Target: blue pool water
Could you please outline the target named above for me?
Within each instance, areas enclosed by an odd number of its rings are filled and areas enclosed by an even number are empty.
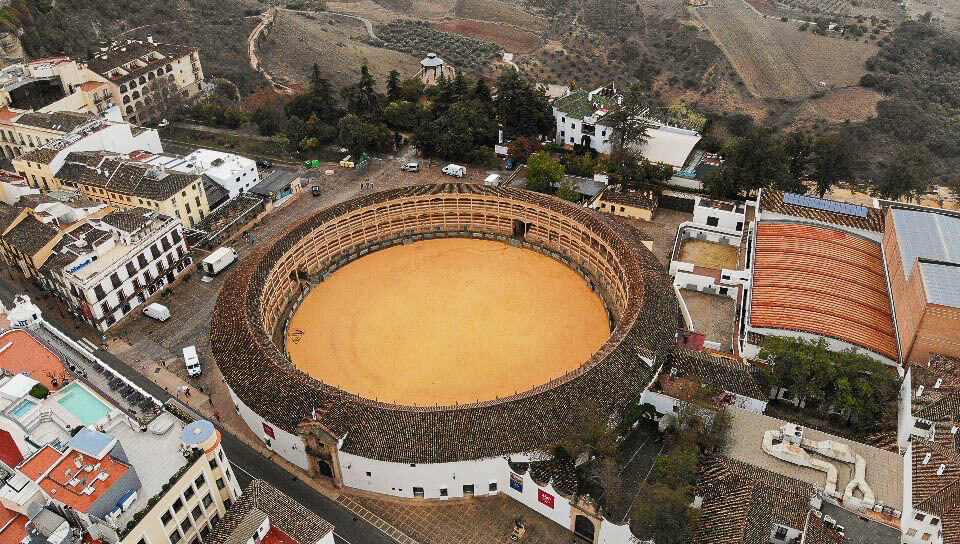
[[[20,418],[24,416],[31,410],[36,406],[36,403],[30,400],[25,400],[15,408],[12,413],[15,417]]]
[[[85,425],[91,425],[95,423],[110,412],[110,408],[85,388],[78,382],[73,382],[60,391],[60,396],[57,401],[60,404],[78,419]]]

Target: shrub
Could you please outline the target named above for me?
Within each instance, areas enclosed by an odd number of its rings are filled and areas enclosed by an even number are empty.
[[[169,288],[164,288],[164,289],[161,294],[162,297],[166,297],[172,294],[174,292]]]
[[[38,383],[31,388],[29,394],[34,397],[41,400],[47,398],[50,392],[48,388],[42,384]]]

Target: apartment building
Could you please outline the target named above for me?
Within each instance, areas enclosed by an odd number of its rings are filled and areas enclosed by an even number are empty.
[[[38,188],[45,192],[69,190],[74,191],[75,187],[64,188],[55,176],[71,152],[78,151],[106,151],[121,154],[128,154],[134,151],[161,152],[162,148],[158,132],[154,129],[139,127],[123,121],[99,118],[85,118],[82,124],[74,126],[68,131],[51,140],[47,140],[42,146],[19,152],[12,162],[14,168],[30,187]],[[63,114],[42,114],[48,116],[54,116]]]
[[[145,163],[185,173],[192,173],[204,175],[226,191],[230,200],[241,194],[247,192],[262,181],[255,160],[235,154],[205,149],[198,149],[183,157],[175,157],[159,155],[141,159]]]
[[[65,233],[51,250],[50,255],[40,267],[42,285],[64,302],[70,312],[102,331],[107,329],[145,302],[151,295],[173,281],[191,263],[180,220],[141,208],[125,210],[116,210],[98,219],[92,219]]]
[[[188,174],[131,160],[124,155],[100,151],[69,152],[55,177],[59,185],[74,190],[90,199],[120,208],[146,208],[182,220],[188,227],[192,227],[211,212],[201,174]]]
[[[131,122],[145,124],[159,121],[166,115],[166,111],[180,102],[195,95],[200,91],[204,77],[197,49],[178,45],[154,43],[151,37],[146,40],[131,40],[115,43],[99,52],[87,65],[88,70],[106,82],[114,104],[119,105],[124,119]]]
[[[89,72],[83,64],[66,57],[56,57],[11,65],[0,70],[0,108],[9,108],[14,110],[47,112],[62,111],[80,111],[97,114],[102,114],[113,105],[105,79]]]
[[[244,490],[238,501],[231,507],[223,521],[215,527],[209,538],[204,538],[204,544],[251,544],[255,543],[314,544],[334,544],[333,525],[263,480],[253,480]]]

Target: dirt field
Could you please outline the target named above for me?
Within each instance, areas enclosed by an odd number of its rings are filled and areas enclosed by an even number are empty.
[[[540,18],[508,4],[497,0],[457,0],[454,10],[455,15],[466,18],[504,23],[536,31],[543,31],[548,27],[547,22]]]
[[[739,247],[695,239],[690,239],[681,243],[680,250],[680,261],[718,270],[727,269],[737,269]]]
[[[876,105],[884,96],[871,89],[860,87],[847,87],[832,90],[822,97],[810,101],[802,106],[796,117],[798,124],[806,124],[806,122],[822,119],[832,123],[841,123],[847,120],[856,121],[861,121],[876,115]]]
[[[292,319],[286,344],[294,364],[325,382],[372,399],[409,405],[468,403],[508,396],[544,383],[582,365],[602,344],[610,333],[605,308],[578,274],[546,256],[498,242],[458,239],[424,241],[375,252],[342,268],[308,295]]]
[[[749,91],[758,97],[798,99],[806,98],[818,88],[821,81],[829,88],[856,85],[865,71],[864,62],[878,50],[874,44],[817,35],[810,32],[799,32],[794,21],[783,22],[776,18],[763,18],[741,0],[724,0],[715,7],[696,9],[695,13],[709,30],[744,81]]]
[[[511,26],[489,22],[473,20],[456,20],[433,24],[434,29],[459,34],[482,40],[495,42],[501,46],[507,51],[522,54],[531,53],[541,48],[544,44],[542,40],[534,34]]]
[[[397,68],[403,77],[415,76],[419,69],[419,59],[395,51],[368,46],[360,40],[367,38],[365,28],[359,21],[327,14],[311,15],[314,19],[287,12],[280,12],[268,36],[262,40],[258,52],[267,70],[290,81],[304,81],[309,75],[313,63],[318,63],[324,76],[328,78],[335,90],[358,81],[360,68],[366,62],[382,91],[389,71]]]

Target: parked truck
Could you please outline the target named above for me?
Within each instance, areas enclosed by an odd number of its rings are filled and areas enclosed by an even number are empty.
[[[221,247],[213,252],[202,260],[202,268],[205,273],[211,276],[215,275],[227,267],[237,259],[237,251],[230,247]]]
[[[183,356],[186,369],[189,376],[194,377],[201,375],[202,371],[201,367],[195,346],[188,346],[183,349]]]

